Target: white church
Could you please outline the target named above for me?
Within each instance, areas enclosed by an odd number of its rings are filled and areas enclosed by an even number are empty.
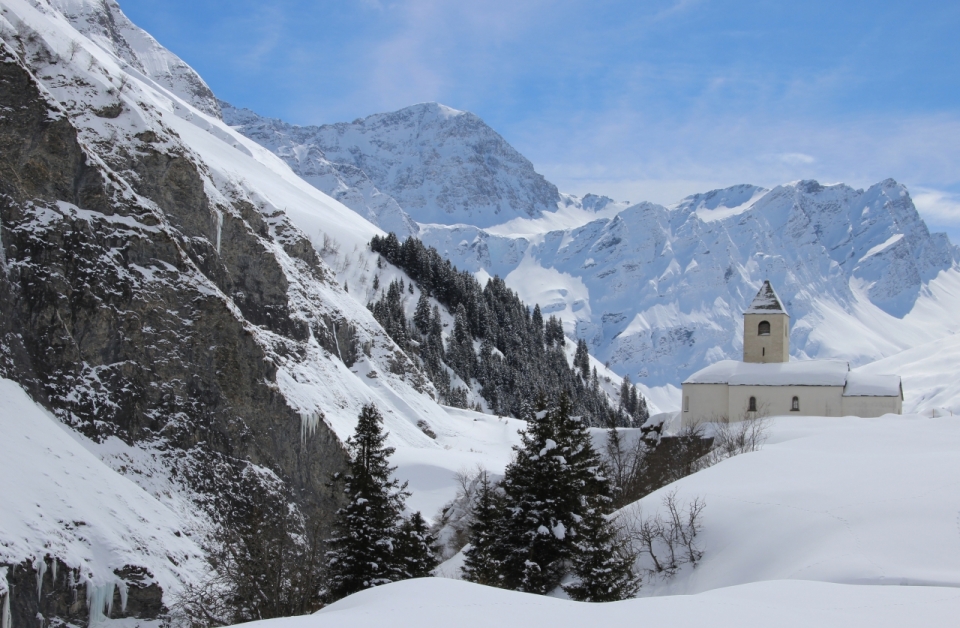
[[[789,361],[789,316],[769,281],[765,281],[749,308],[744,312],[743,361],[723,360],[710,365],[687,378],[682,385],[682,426],[688,426],[727,417],[731,422],[761,415],[794,415],[876,417],[888,413],[901,414],[903,398],[901,380],[898,375],[869,375],[851,372],[845,360],[821,360]]]

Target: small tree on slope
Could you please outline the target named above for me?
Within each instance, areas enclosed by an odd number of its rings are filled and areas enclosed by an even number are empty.
[[[436,544],[436,539],[430,532],[426,523],[419,512],[414,512],[408,519],[404,520],[399,529],[397,551],[398,565],[403,579],[413,578],[428,577],[439,563],[431,548]]]
[[[382,417],[374,404],[363,406],[359,417],[355,435],[347,441],[350,457],[348,474],[343,478],[347,505],[337,511],[335,525],[338,535],[328,540],[327,599],[333,601],[361,590],[401,579],[403,575],[395,550],[398,544],[398,524],[406,495],[406,486],[390,479],[391,468],[387,459],[395,449],[383,446],[386,436],[381,429]]]

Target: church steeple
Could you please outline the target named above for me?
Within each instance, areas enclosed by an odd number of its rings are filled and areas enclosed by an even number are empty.
[[[757,295],[744,313],[743,361],[758,363],[789,362],[789,316],[769,281],[765,280]]]

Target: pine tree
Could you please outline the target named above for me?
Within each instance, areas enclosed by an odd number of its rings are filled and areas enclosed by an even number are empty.
[[[574,358],[574,367],[578,368],[581,376],[584,381],[588,381],[590,377],[590,365],[588,347],[586,341],[583,339],[578,339],[577,346]]]
[[[500,562],[498,558],[499,541],[498,529],[501,519],[501,511],[502,501],[495,486],[490,480],[486,471],[481,471],[475,501],[472,508],[472,520],[470,542],[469,546],[464,553],[463,578],[468,581],[491,586],[500,586]]]
[[[501,544],[500,570],[502,586],[510,589],[541,594],[546,594],[558,586],[566,570],[566,564],[571,556],[570,532],[576,525],[577,491],[570,486],[569,467],[565,455],[560,426],[561,415],[568,413],[569,405],[565,397],[557,410],[539,410],[528,422],[528,429],[522,433],[522,445],[516,449],[516,459],[507,467],[502,485],[505,497],[504,518],[498,527]],[[537,407],[546,405],[541,399]]]
[[[426,334],[430,332],[431,324],[431,311],[429,299],[424,291],[422,291],[417,303],[414,314],[413,321],[418,330],[422,333]]]
[[[404,520],[399,529],[398,542],[396,553],[402,578],[411,578],[428,577],[438,564],[432,548],[436,543],[436,539],[430,532],[426,523],[419,512],[414,512],[410,517]]]
[[[355,434],[347,442],[350,456],[349,469],[343,480],[347,505],[336,512],[335,527],[338,535],[328,540],[327,565],[327,599],[333,601],[364,589],[402,579],[402,572],[394,551],[398,543],[397,525],[406,495],[406,485],[389,478],[393,468],[389,466],[388,459],[395,449],[383,446],[387,435],[382,431],[382,417],[374,404],[368,404],[361,409]]]

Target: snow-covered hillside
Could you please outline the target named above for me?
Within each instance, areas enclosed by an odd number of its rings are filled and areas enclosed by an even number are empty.
[[[91,450],[96,444],[70,430],[49,413],[38,407],[16,383],[0,378],[0,476],[3,480],[0,514],[0,564],[14,566],[25,562],[37,568],[39,574],[26,592],[14,591],[14,595],[40,597],[42,611],[48,610],[42,600],[52,593],[51,589],[69,579],[92,610],[91,618],[103,617],[107,605],[112,605],[116,594],[125,606],[137,589],[145,589],[158,583],[167,594],[175,594],[185,581],[199,581],[209,569],[202,550],[190,536],[198,531],[185,527],[182,517],[167,506],[172,498],[168,492],[166,505],[103,463]],[[133,582],[123,577],[124,568],[146,569],[149,577]]]
[[[791,315],[791,354],[796,358],[841,358],[860,365],[957,332],[960,324],[952,314],[960,303],[959,253],[943,234],[929,234],[906,189],[890,179],[864,190],[805,181],[766,190],[747,185],[690,197],[671,209],[646,202],[572,228],[517,234],[506,228],[428,225],[419,236],[464,269],[503,276],[522,297],[563,318],[569,334],[587,339],[595,356],[647,387],[674,387],[692,372],[722,358],[739,359],[742,349],[742,312],[765,278],[772,281]]]
[[[622,515],[653,514],[663,508],[661,498],[673,491],[681,504],[697,496],[704,500],[703,527],[697,539],[704,556],[696,567],[686,565],[671,579],[648,578],[637,600],[603,604],[588,604],[503,591],[469,583],[431,579],[407,581],[355,594],[310,617],[282,620],[291,628],[383,625],[447,626],[454,619],[458,624],[520,626],[539,624],[562,626],[633,623],[638,620],[684,626],[952,626],[960,609],[960,536],[957,525],[960,508],[955,470],[960,467],[960,423],[956,419],[889,415],[873,419],[822,417],[773,417],[767,429],[768,440],[761,450],[734,457],[680,480],[623,509]],[[471,610],[482,605],[482,617]]]

